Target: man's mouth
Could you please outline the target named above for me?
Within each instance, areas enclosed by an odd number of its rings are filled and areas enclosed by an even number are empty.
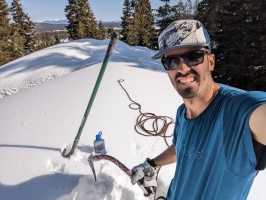
[[[194,81],[197,79],[194,77],[181,77],[177,78],[178,81],[183,84],[189,83]]]

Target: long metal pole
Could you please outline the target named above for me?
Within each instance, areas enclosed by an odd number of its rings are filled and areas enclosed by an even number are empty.
[[[117,40],[118,34],[114,32],[111,37],[111,38],[106,54],[101,68],[95,85],[91,96],[87,107],[83,117],[77,134],[75,138],[70,152],[66,155],[65,154],[66,150],[65,148],[61,154],[64,157],[70,157],[71,153],[72,155],[74,151],[75,150],[81,135],[83,129],[90,111],[92,106],[98,90],[103,76],[108,62],[111,55],[114,47]]]

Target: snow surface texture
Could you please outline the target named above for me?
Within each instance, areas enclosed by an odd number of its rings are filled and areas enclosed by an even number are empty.
[[[145,137],[136,133],[134,126],[139,112],[128,107],[131,102],[116,80],[124,79],[123,85],[129,93],[131,98],[142,105],[142,111],[175,118],[176,109],[183,101],[172,87],[167,75],[163,70],[159,61],[154,61],[149,58],[156,53],[144,47],[131,47],[118,40],[111,57],[98,92],[76,150],[69,160],[60,156],[60,149],[68,145],[70,149],[76,135],[102,64],[109,40],[100,41],[89,39],[84,39],[56,45],[26,56],[0,67],[0,108],[1,112],[0,125],[1,140],[0,147],[0,200],[19,200],[23,199],[32,200],[85,200],[121,200],[146,199],[141,189],[136,185],[132,186],[129,177],[111,162],[103,160],[94,163],[98,181],[95,182],[92,172],[86,160],[93,151],[93,142],[97,133],[102,130],[106,146],[107,154],[117,158],[130,169],[137,164],[141,163],[148,157],[154,157],[167,148],[162,137]],[[174,173],[175,164],[161,168],[158,180],[157,195],[165,195]],[[265,199],[266,172],[261,172],[256,178],[248,199]],[[168,135],[173,131],[173,126],[169,126]]]

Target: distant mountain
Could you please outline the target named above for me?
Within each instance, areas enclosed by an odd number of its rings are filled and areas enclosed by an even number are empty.
[[[62,19],[56,19],[52,20],[46,20],[39,23],[55,24],[68,24],[68,20]]]
[[[109,26],[111,26],[115,29],[121,29],[121,23],[122,21],[117,20],[115,21],[102,21],[102,22],[107,29]],[[96,22],[99,23],[99,21]]]
[[[53,20],[47,20],[40,22],[35,22],[35,30],[38,32],[55,31],[61,31],[66,30],[66,27],[64,27],[68,24],[68,20],[60,19],[57,19]],[[115,29],[121,29],[121,21],[117,21],[119,20],[115,21],[102,21],[102,22],[107,29],[110,25],[111,26]],[[99,23],[99,21],[96,22]]]
[[[40,32],[41,34],[41,32],[56,31],[66,31],[66,24],[55,24],[40,22],[35,22],[35,28],[36,32]]]

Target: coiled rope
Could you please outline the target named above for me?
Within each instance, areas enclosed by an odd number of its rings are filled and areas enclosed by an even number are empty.
[[[132,103],[129,104],[129,107],[134,110],[139,110],[139,115],[136,120],[135,129],[138,134],[145,136],[158,136],[163,137],[166,144],[169,148],[169,145],[166,139],[173,136],[173,134],[169,135],[166,135],[168,127],[172,124],[174,124],[174,122],[173,118],[166,116],[158,116],[153,113],[143,112],[141,110],[141,105],[135,101],[131,99],[130,95],[129,94],[125,88],[123,87],[122,83],[124,80],[119,78],[118,82],[121,87],[125,92]],[[151,122],[152,126],[152,129],[150,130],[145,127],[145,124],[147,124],[147,122]]]

